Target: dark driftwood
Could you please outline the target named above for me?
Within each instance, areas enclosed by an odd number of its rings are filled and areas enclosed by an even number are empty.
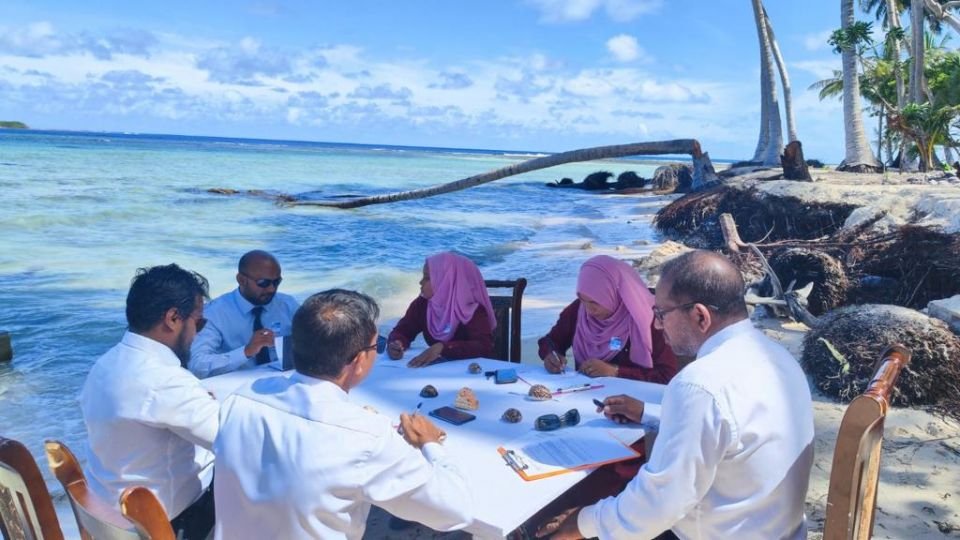
[[[813,181],[809,172],[807,164],[804,159],[800,141],[792,141],[784,148],[784,152],[781,158],[781,163],[784,175],[784,179],[791,180]]]
[[[692,155],[694,168],[694,186],[702,186],[714,183],[719,180],[710,161],[708,153],[702,152],[699,142],[693,139],[679,139],[678,140],[647,142],[597,147],[566,152],[536,158],[453,182],[416,190],[353,199],[332,201],[294,201],[288,204],[296,205],[317,206],[347,209],[377,204],[424,198],[465,189],[511,176],[567,163],[597,160],[642,155],[686,154]]]

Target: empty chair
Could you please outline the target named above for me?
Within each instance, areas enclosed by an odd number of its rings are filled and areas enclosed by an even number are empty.
[[[511,289],[511,295],[495,296],[491,294],[490,298],[497,323],[497,327],[494,331],[494,358],[500,360],[508,360],[515,363],[521,362],[521,320],[522,296],[528,281],[524,278],[520,278],[516,280],[485,280],[486,288],[502,288]]]
[[[174,540],[175,536],[162,505],[150,491],[144,488],[134,487],[126,489],[121,496],[120,509],[112,503],[100,499],[89,489],[82,471],[73,453],[62,442],[49,440],[44,444],[50,468],[66,492],[83,538],[94,540],[137,540],[141,539]]]
[[[0,531],[4,537],[13,540],[63,540],[63,535],[51,499],[37,464],[25,446],[17,441],[0,437]]]
[[[823,540],[869,539],[872,535],[879,477],[879,467],[885,417],[889,406],[890,396],[901,370],[910,362],[911,352],[902,346],[894,345],[884,352],[878,363],[871,381],[864,393],[854,399],[848,407],[841,422],[834,454],[830,477]]]

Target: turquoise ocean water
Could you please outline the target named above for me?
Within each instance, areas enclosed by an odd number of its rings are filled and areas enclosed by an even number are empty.
[[[23,441],[44,466],[41,441],[49,437],[63,440],[83,457],[85,432],[75,399],[87,372],[96,358],[118,341],[125,328],[123,305],[130,280],[137,267],[174,262],[207,276],[214,296],[235,288],[236,259],[245,251],[260,248],[275,253],[283,266],[283,290],[301,299],[316,291],[335,286],[362,290],[381,301],[386,328],[418,293],[417,282],[424,257],[448,248],[468,255],[478,263],[487,278],[504,279],[525,276],[530,282],[524,301],[524,336],[543,334],[572,295],[578,266],[589,256],[607,252],[627,257],[650,249],[654,236],[649,226],[651,210],[638,210],[647,196],[596,196],[576,190],[548,190],[542,184],[566,176],[579,180],[589,172],[633,170],[649,179],[656,165],[635,161],[573,164],[530,173],[467,190],[428,199],[348,210],[280,207],[263,198],[207,194],[207,188],[256,189],[320,197],[348,194],[362,195],[409,189],[459,179],[533,157],[525,153],[145,135],[0,130],[0,190],[3,194],[0,216],[0,329],[13,335],[14,363],[0,366],[0,435]],[[52,491],[58,490],[42,466]]]

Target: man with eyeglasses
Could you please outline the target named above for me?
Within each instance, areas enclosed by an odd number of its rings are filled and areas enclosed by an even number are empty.
[[[215,533],[218,539],[259,538],[291,539],[295,538],[362,539],[370,507],[374,504],[401,518],[417,520],[439,531],[466,527],[472,520],[472,497],[465,480],[441,445],[445,434],[423,415],[400,415],[401,436],[390,417],[372,411],[351,400],[350,391],[362,383],[374,367],[376,357],[378,305],[369,297],[357,292],[335,289],[316,294],[307,299],[293,318],[293,354],[296,374],[259,379],[226,398],[222,406],[221,429],[214,446],[216,455],[216,506],[219,517]]]
[[[282,280],[280,266],[276,258],[268,252],[254,249],[240,257],[236,278],[238,285],[236,289],[213,300],[206,307],[206,315],[209,323],[193,343],[189,368],[200,379],[241,369],[248,369],[277,359],[274,343],[275,335],[286,336],[290,334],[290,321],[300,304],[291,296],[277,292]]]
[[[201,385],[200,381],[185,368],[193,339],[205,323],[203,301],[208,295],[208,284],[204,277],[172,264],[137,270],[126,299],[127,331],[119,343],[97,360],[88,375],[79,397],[80,407],[88,436],[86,479],[93,491],[110,504],[116,505],[124,488],[144,485],[160,499],[179,538],[205,538],[214,525],[214,508],[211,487],[213,458],[210,452],[219,427],[219,404]]]
[[[724,257],[708,251],[691,251],[664,264],[655,297],[654,317],[677,357],[696,357],[667,384],[661,403],[660,431],[647,462],[619,495],[562,514],[539,530],[537,536],[561,539],[596,537],[603,539],[695,538],[702,539],[806,539],[804,505],[813,458],[813,413],[807,378],[791,354],[751,325],[744,300],[744,283],[739,270]],[[597,410],[618,423],[643,421],[644,402],[622,395],[607,397]]]

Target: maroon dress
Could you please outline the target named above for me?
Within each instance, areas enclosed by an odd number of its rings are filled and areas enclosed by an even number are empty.
[[[489,320],[484,307],[478,306],[470,320],[465,324],[459,324],[451,339],[443,343],[443,348],[440,358],[434,363],[450,360],[485,357],[492,357],[494,350],[494,340]],[[432,345],[439,341],[430,334],[427,325],[427,314],[428,300],[419,295],[410,305],[404,315],[389,334],[388,341],[399,341],[406,350],[415,338],[422,333],[427,344]]]
[[[678,365],[676,357],[670,347],[666,345],[662,331],[654,327],[651,320],[652,352],[652,368],[645,368],[637,365],[630,360],[629,353],[631,345],[628,340],[619,353],[609,362],[618,366],[619,377],[629,379],[665,384],[678,372]],[[558,354],[564,355],[572,345],[576,329],[578,314],[581,302],[576,299],[562,311],[557,322],[546,336],[538,341],[540,358],[544,359],[551,353],[551,341]]]

